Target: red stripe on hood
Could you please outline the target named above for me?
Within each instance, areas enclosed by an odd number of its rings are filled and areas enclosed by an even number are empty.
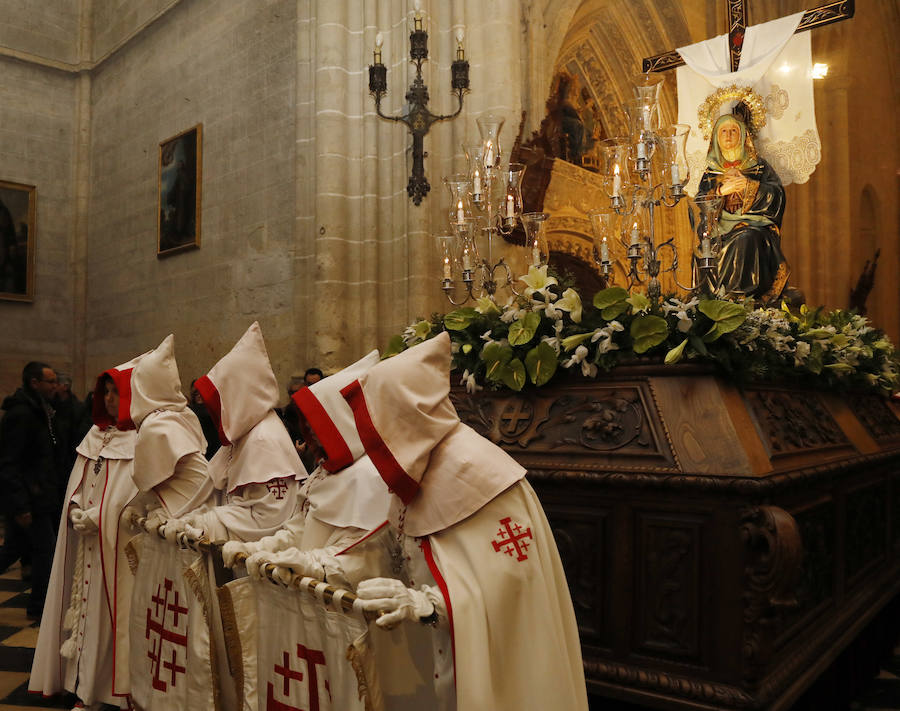
[[[409,504],[419,490],[419,484],[400,465],[374,426],[360,383],[357,380],[343,388],[340,392],[352,409],[358,433],[367,453],[391,492],[396,494],[405,504]]]
[[[203,399],[204,404],[217,429],[222,446],[228,446],[232,444],[224,432],[221,416],[221,399],[216,387],[206,374],[195,381],[194,385]]]
[[[101,430],[114,424],[119,430],[125,431],[135,429],[135,425],[130,416],[131,394],[131,376],[133,368],[120,371],[112,367],[100,374],[97,379],[93,396],[91,413],[93,421]],[[103,383],[104,376],[109,376],[112,380],[119,396],[119,405],[117,417],[115,423],[106,410],[105,401],[106,392]]]
[[[353,456],[340,432],[320,402],[308,387],[304,387],[293,394],[292,399],[306,418],[327,455],[327,459],[322,462],[322,466],[331,473],[337,472],[353,463]]]

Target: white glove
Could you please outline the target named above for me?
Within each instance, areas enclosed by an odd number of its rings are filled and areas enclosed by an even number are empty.
[[[251,552],[247,543],[235,540],[231,540],[224,543],[222,547],[222,554],[225,567],[232,568],[236,565],[235,557],[240,554],[250,555]]]
[[[80,533],[85,534],[93,533],[99,530],[97,519],[99,516],[99,508],[95,507],[87,510],[77,508],[73,508],[70,512],[69,516],[74,529]]]
[[[392,629],[404,620],[419,621],[436,613],[440,615],[445,612],[440,593],[435,587],[424,586],[419,590],[405,586],[402,581],[392,578],[374,578],[361,581],[357,587],[356,593],[361,600],[363,609],[369,611],[388,611],[375,621],[378,626],[387,629]]]
[[[186,522],[182,519],[178,518],[170,518],[165,523],[162,529],[162,532],[165,539],[171,542],[176,542],[177,536],[185,531]]]
[[[279,572],[279,577],[284,583],[284,579],[296,575],[312,577],[320,580],[324,578],[325,572],[322,559],[329,556],[323,552],[302,551],[294,547],[282,551],[274,552],[265,550],[252,554],[246,561],[248,575],[256,577],[265,577],[263,570],[263,564],[270,563],[289,570]]]

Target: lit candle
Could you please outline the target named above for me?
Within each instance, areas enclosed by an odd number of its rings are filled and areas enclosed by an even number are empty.
[[[465,218],[465,214],[462,200],[459,200],[457,206],[457,223],[463,223]]]
[[[383,35],[380,31],[376,35],[375,42],[374,59],[374,63],[377,65],[382,63],[382,57]]]
[[[463,251],[462,260],[463,271],[472,271],[472,266],[471,255],[467,246]]]
[[[619,197],[621,192],[621,179],[619,167],[617,162],[614,167],[613,188],[613,197]]]
[[[414,30],[419,31],[423,30],[422,29],[421,0],[415,0],[414,3],[415,14],[414,21]]]
[[[637,156],[638,160],[646,159],[646,151],[644,142],[642,140],[637,143],[636,149],[637,147]]]
[[[509,194],[507,197],[507,217],[511,218],[515,217],[515,200],[513,195]]]
[[[446,280],[451,279],[451,272],[450,257],[444,257],[443,264],[443,278]]]
[[[473,187],[473,192],[477,195],[481,194],[482,188],[481,183],[481,179],[480,174],[477,167],[474,172]]]
[[[490,168],[494,167],[494,148],[491,140],[485,142],[483,154],[483,163],[485,168]]]
[[[633,246],[638,245],[639,241],[639,235],[637,222],[635,222],[631,231],[630,236],[630,245]]]
[[[456,33],[457,45],[457,60],[464,60],[465,58],[463,45],[464,33],[464,28],[458,28]]]
[[[604,236],[601,242],[600,250],[601,262],[609,262],[609,254],[607,238]]]
[[[673,163],[671,167],[671,179],[672,185],[680,184],[680,175],[679,168],[677,163]]]

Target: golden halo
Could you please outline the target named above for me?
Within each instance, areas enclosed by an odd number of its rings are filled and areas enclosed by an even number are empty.
[[[742,102],[749,107],[751,116],[750,124],[747,128],[753,136],[766,124],[766,110],[763,98],[750,87],[740,87],[734,84],[727,87],[721,88],[708,96],[700,106],[698,110],[699,127],[705,140],[710,140],[713,126],[718,118],[721,105],[730,101]]]

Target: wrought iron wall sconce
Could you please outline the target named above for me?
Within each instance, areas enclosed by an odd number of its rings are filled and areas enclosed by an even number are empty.
[[[433,123],[454,118],[462,111],[464,94],[469,90],[469,64],[464,55],[462,29],[457,31],[457,44],[456,57],[451,66],[451,86],[458,99],[458,107],[453,114],[437,115],[428,110],[429,92],[422,78],[422,64],[428,57],[428,34],[423,28],[420,0],[416,0],[413,30],[410,35],[410,60],[416,64],[416,75],[405,96],[410,110],[403,116],[390,116],[383,113],[380,106],[382,98],[387,92],[387,68],[382,62],[382,34],[377,34],[373,65],[369,66],[369,91],[374,96],[377,116],[390,121],[404,123],[413,137],[413,161],[412,172],[407,185],[407,193],[417,207],[431,189],[424,170],[424,138]]]

